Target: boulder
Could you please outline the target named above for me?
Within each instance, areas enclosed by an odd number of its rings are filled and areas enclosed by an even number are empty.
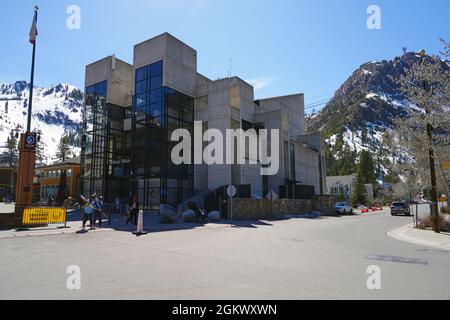
[[[221,219],[221,213],[217,211],[213,211],[208,214],[208,219],[211,221],[220,221]]]
[[[184,211],[182,215],[182,218],[184,222],[192,223],[197,221],[197,218],[195,212],[192,210],[188,209]]]
[[[175,217],[173,217],[168,215],[161,215],[159,221],[159,223],[164,224],[172,224],[176,222],[177,220],[173,218]]]

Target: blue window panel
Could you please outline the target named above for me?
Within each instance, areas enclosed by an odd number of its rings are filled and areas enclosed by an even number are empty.
[[[143,67],[136,70],[136,82],[138,82],[147,79],[147,67]]]
[[[147,81],[145,80],[141,81],[136,83],[136,94],[139,94],[147,92],[146,91],[146,89]]]
[[[144,94],[139,94],[141,95],[136,95],[136,108],[141,108],[146,106],[147,102],[146,95]]]
[[[153,77],[151,78],[149,86],[151,90],[154,89],[156,89],[162,87],[162,75],[158,75],[160,76]]]
[[[96,90],[96,86],[94,85],[92,86],[90,86],[86,88],[86,93],[89,94],[94,95]]]
[[[153,77],[160,75],[163,73],[163,61],[162,61],[155,63],[151,65],[150,66],[150,76]]]
[[[162,103],[160,102],[156,103],[154,103],[150,104],[149,109],[149,114],[153,117],[160,117],[162,114]]]
[[[101,96],[106,96],[107,92],[107,81],[104,81],[100,83],[97,86],[97,94]]]
[[[163,95],[161,87],[160,89],[153,90],[150,92],[149,99],[151,103],[159,102],[162,101]]]

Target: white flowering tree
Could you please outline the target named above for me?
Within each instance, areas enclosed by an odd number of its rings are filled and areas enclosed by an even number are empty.
[[[398,155],[409,155],[402,162],[396,164],[395,169],[396,173],[407,171],[414,174],[417,180],[424,188],[431,189],[430,160],[430,148],[434,154],[434,157],[438,190],[447,193],[447,202],[450,202],[450,172],[444,170],[443,165],[444,161],[450,158],[450,68],[447,60],[450,56],[450,45],[443,40],[444,50],[440,55],[427,56],[422,53],[419,62],[412,66],[401,79],[397,79],[409,101],[418,107],[418,110],[411,110],[409,117],[394,119],[396,130],[392,131],[391,144],[394,149],[394,153]]]

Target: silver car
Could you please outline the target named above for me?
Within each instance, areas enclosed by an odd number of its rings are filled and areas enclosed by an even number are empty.
[[[337,214],[353,214],[353,209],[351,205],[349,203],[345,202],[340,202],[335,204],[334,209]]]

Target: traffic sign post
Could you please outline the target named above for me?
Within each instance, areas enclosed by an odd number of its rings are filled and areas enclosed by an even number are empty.
[[[279,197],[273,190],[269,192],[266,197],[269,201],[270,199],[271,205],[271,218],[273,215],[273,202],[279,198]]]
[[[237,188],[233,185],[229,185],[227,189],[227,194],[230,199],[230,213],[231,221],[233,221],[233,199],[237,194]]]

